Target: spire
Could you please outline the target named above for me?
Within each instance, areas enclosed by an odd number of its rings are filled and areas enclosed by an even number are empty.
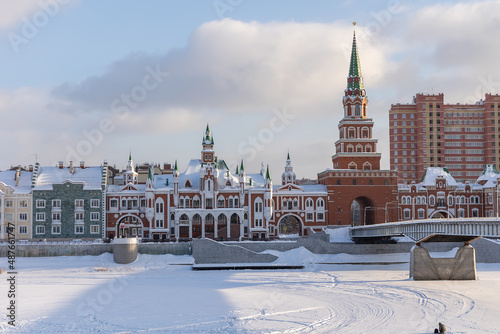
[[[287,156],[287,160],[291,160],[290,157],[289,151],[288,150]]]
[[[266,180],[270,180],[271,182],[271,178],[269,170],[269,165],[267,165],[266,178]]]
[[[176,161],[175,159],[174,171],[178,171],[177,159]]]
[[[148,180],[152,180],[153,179],[152,175],[152,171],[153,165],[151,165],[148,172]]]
[[[356,39],[355,30],[353,36],[353,40],[351,54],[350,65],[349,70],[348,83],[346,91],[347,95],[354,95],[363,96],[365,95],[360,63]],[[354,27],[356,24],[356,22],[353,22]]]
[[[129,161],[132,161],[132,158],[131,151],[130,149],[129,157]]]
[[[240,167],[240,170],[243,174],[244,170],[243,159],[242,159]]]
[[[235,175],[238,175],[239,173],[238,165],[237,164],[236,169]]]
[[[213,145],[214,143],[213,136],[212,136],[209,128],[209,124],[207,123],[205,134],[204,134],[202,143],[205,145]]]

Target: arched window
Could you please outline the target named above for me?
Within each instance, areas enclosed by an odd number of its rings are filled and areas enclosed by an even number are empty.
[[[324,203],[323,199],[319,198],[316,203],[318,209],[323,209],[324,207]]]
[[[263,203],[261,198],[257,198],[254,203],[255,212],[263,212]]]
[[[360,116],[361,111],[360,110],[360,104],[356,104],[355,107],[355,116]]]
[[[307,198],[305,203],[306,205],[306,209],[312,209],[313,207],[313,200],[311,198]]]
[[[162,198],[158,198],[156,201],[156,205],[155,203],[156,209],[156,213],[163,213],[164,211],[164,202]]]
[[[448,198],[448,206],[452,206],[453,204],[453,196],[449,195]]]
[[[430,206],[434,206],[435,204],[435,199],[434,195],[430,195],[432,196],[429,196],[429,204]]]

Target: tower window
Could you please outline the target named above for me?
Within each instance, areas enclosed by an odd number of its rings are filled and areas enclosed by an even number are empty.
[[[355,116],[360,116],[360,106],[361,105],[357,104],[355,106]]]

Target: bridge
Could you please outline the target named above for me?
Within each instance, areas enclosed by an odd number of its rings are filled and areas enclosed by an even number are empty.
[[[366,242],[375,241],[390,237],[405,236],[411,239],[418,244],[425,242],[463,242],[468,243],[480,237],[500,237],[500,218],[494,218],[474,218],[452,219],[435,219],[419,220],[403,222],[351,227],[350,232],[352,240],[358,242]]]
[[[462,219],[433,219],[351,227],[350,232],[351,238],[358,243],[366,243],[375,242],[392,237],[405,236],[413,240],[417,245],[411,249],[410,260],[410,277],[416,280],[476,280],[476,269],[475,250],[469,243],[474,240],[483,237],[500,238],[500,218],[464,218]],[[464,242],[465,245],[458,250],[454,258],[432,258],[427,250],[420,244],[425,242]]]

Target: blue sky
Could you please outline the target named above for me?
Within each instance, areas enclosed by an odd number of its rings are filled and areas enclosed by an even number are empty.
[[[89,164],[100,164],[104,159],[120,168],[125,165],[130,148],[136,162],[173,162],[177,159],[182,170],[191,158],[198,158],[205,124],[209,122],[215,138],[216,155],[232,164],[244,159],[248,171],[259,171],[261,162],[269,163],[275,180],[282,173],[288,149],[298,177],[316,178],[316,173],[330,167],[338,132],[337,125],[342,116],[341,100],[348,70],[348,53],[352,38],[352,21],[356,21],[362,70],[370,103],[368,112],[375,122],[375,137],[379,138],[378,151],[383,153],[382,167],[388,169],[388,113],[391,103],[408,103],[417,92],[443,92],[448,103],[474,103],[483,93],[500,93],[500,69],[496,66],[500,47],[496,42],[500,27],[498,1],[301,1],[264,1],[236,0],[197,1],[110,1],[28,0],[20,2],[0,0],[0,122],[4,127],[0,169],[33,163],[36,153],[40,164],[50,165],[56,162],[83,159]],[[136,97],[127,103],[122,97],[127,95]]]

